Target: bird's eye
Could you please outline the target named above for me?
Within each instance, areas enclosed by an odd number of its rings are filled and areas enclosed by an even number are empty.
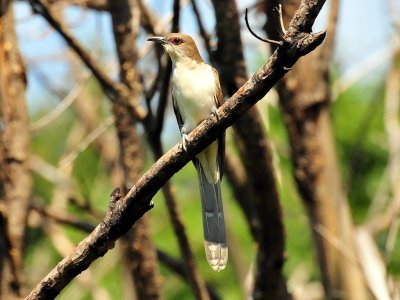
[[[175,37],[171,38],[171,40],[172,44],[177,45],[181,44],[183,41],[182,39],[177,37]]]

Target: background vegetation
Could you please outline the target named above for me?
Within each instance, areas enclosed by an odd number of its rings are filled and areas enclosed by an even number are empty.
[[[7,255],[2,252],[2,297],[23,297],[65,256],[101,221],[108,209],[110,192],[117,186],[130,188],[137,178],[147,170],[159,155],[147,127],[139,122],[135,126],[139,154],[132,161],[139,165],[134,176],[127,175],[127,162],[120,153],[121,132],[118,128],[116,100],[110,101],[103,83],[98,81],[64,40],[27,1],[2,1],[2,30],[15,28],[18,40],[12,47],[19,47],[26,68],[30,150],[28,162],[32,181],[27,205],[26,230],[23,240],[20,281],[21,289],[5,288],[13,280],[12,267],[7,271]],[[337,50],[328,60],[330,76],[327,80],[330,99],[328,106],[337,153],[343,192],[351,210],[352,234],[358,265],[371,264],[383,273],[377,273],[380,289],[373,289],[367,274],[373,269],[362,269],[367,299],[399,299],[400,239],[398,234],[400,194],[400,53],[398,7],[393,1],[382,1],[390,29],[385,38],[383,48],[351,65],[342,56],[344,50]],[[107,74],[112,80],[124,82],[139,96],[132,102],[154,110],[163,102],[162,93],[167,92],[165,74],[169,74],[167,59],[146,42],[146,37],[168,31],[175,18],[172,1],[127,1],[140,16],[142,22],[133,22],[137,32],[131,47],[136,48],[134,79],[123,73],[123,54],[115,44],[110,5],[102,1],[51,1],[45,2]],[[294,299],[351,299],[344,288],[332,294],[323,281],[312,229],[304,194],[299,193],[291,141],[285,121],[285,104],[281,104],[282,92],[279,87],[256,105],[262,119],[260,124],[273,154],[273,165],[282,213],[286,245],[282,254],[285,259],[283,270],[286,286]],[[224,179],[223,193],[230,251],[230,259],[226,270],[216,273],[209,267],[204,254],[197,175],[192,164],[188,164],[171,179],[171,190],[194,257],[198,272],[220,299],[246,299],[253,291],[258,245],[254,240],[248,220],[235,191],[232,180]],[[134,288],[135,257],[126,253],[137,250],[134,238],[129,233],[115,248],[93,264],[62,291],[57,299],[147,299]],[[221,67],[217,51],[222,36],[213,29],[218,23],[210,12],[218,11],[217,4],[207,1],[181,1],[181,31],[191,33],[196,39],[204,57]],[[187,261],[170,220],[163,190],[153,199],[154,208],[145,215],[153,251],[160,251],[183,267]],[[244,53],[248,70],[255,70],[266,61],[271,53],[269,47],[250,36],[244,26],[242,7],[249,7],[252,25],[262,34],[271,33],[265,25],[268,7],[264,2],[237,1]],[[200,298],[187,276],[180,276],[167,260],[161,258],[155,272],[160,295],[166,299],[185,299]],[[161,138],[164,151],[169,149],[180,139],[168,96]],[[227,154],[242,170],[245,159],[258,161],[258,157],[243,158],[237,129],[227,131]],[[343,11],[339,9],[339,29],[342,22],[354,26],[350,29],[366,39],[365,28],[342,18]],[[207,34],[199,34],[200,26],[192,10],[196,2]],[[2,219],[7,229],[7,215],[13,213],[3,193],[2,205],[6,207]],[[327,26],[329,1],[317,24],[321,28]],[[4,24],[6,2],[15,17],[13,21]],[[329,243],[344,253],[346,245],[328,236]],[[284,15],[290,5],[299,5],[300,1],[283,1]],[[223,78],[226,97],[233,93]],[[7,182],[7,169],[2,166],[3,180]],[[215,58],[205,48],[207,39]],[[155,19],[144,15],[144,6]],[[6,50],[5,37],[0,47]],[[153,97],[145,98],[155,88]],[[264,194],[265,201],[270,201],[269,194]]]

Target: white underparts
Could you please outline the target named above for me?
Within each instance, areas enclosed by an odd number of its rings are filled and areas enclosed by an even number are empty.
[[[197,62],[186,57],[179,60],[174,63],[175,67],[173,73],[173,95],[183,121],[183,126],[187,134],[191,131],[200,123],[210,115],[217,108],[215,98],[216,86],[214,74],[211,66],[204,63]],[[197,156],[202,166],[208,182],[211,183],[216,183],[220,177],[217,159],[218,153],[218,142],[214,142],[205,150]]]

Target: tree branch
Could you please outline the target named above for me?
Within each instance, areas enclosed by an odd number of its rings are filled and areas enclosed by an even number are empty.
[[[244,167],[246,178],[246,184],[241,186],[235,186],[237,182],[233,182],[235,197],[239,203],[246,202],[246,204],[240,206],[246,210],[245,214],[250,222],[249,224],[258,246],[252,295],[254,299],[265,299],[268,294],[268,299],[290,299],[283,273],[285,238],[283,221],[279,196],[272,159],[272,153],[259,110],[253,107],[236,122],[233,127],[242,163]],[[223,86],[229,94],[233,93],[247,77],[241,40],[239,16],[235,1],[213,1],[217,20],[218,48],[216,58],[219,67]],[[231,180],[237,179],[234,173],[228,174],[234,170],[227,169],[227,178]],[[249,31],[259,39],[249,27],[246,13],[245,18]],[[283,45],[285,39],[281,36],[278,44]],[[264,42],[271,42],[271,40],[260,39]],[[246,197],[242,199],[242,193],[246,193]]]
[[[142,148],[135,117],[130,114],[129,107],[133,109],[140,102],[143,90],[143,86],[140,80],[140,74],[137,66],[139,57],[138,49],[136,43],[140,28],[140,20],[141,10],[136,0],[121,0],[117,1],[109,0],[108,3],[117,53],[119,61],[119,72],[120,82],[128,87],[131,97],[128,105],[125,104],[123,99],[118,98],[112,105],[120,147],[120,158],[125,174],[125,184],[136,182],[143,170]],[[125,235],[123,251],[128,263],[128,269],[131,275],[132,282],[135,287],[137,299],[160,299],[160,278],[155,247],[151,239],[149,216],[143,216],[129,234]]]
[[[90,54],[87,50],[84,49],[77,39],[75,39],[61,21],[54,15],[46,1],[47,0],[30,0],[33,9],[44,17],[49,24],[61,35],[72,50],[80,57],[82,61],[91,71],[96,78],[100,83],[106,95],[114,102],[118,99],[126,106],[130,103],[131,96],[130,89],[124,84],[114,82],[105,72]],[[130,106],[135,117],[139,120],[143,120],[146,114],[138,104],[134,106]]]
[[[318,263],[325,292],[325,298],[330,299],[369,299],[369,292],[359,264],[357,253],[354,242],[353,224],[346,194],[343,189],[329,111],[329,105],[331,98],[329,83],[329,70],[331,49],[326,48],[332,46],[338,6],[338,0],[333,0],[329,19],[328,34],[330,36],[325,45],[305,58],[294,67],[292,72],[278,84],[278,89],[283,116],[288,132],[294,166],[294,176],[304,205],[307,211],[316,249]],[[304,17],[296,15],[289,24],[293,31],[286,34],[285,40],[297,39],[291,35],[301,32],[309,32],[312,25],[307,21],[293,27],[293,23]],[[310,4],[317,4],[308,12],[314,16],[322,6],[313,1],[301,1],[300,10],[308,9]],[[278,34],[272,24],[266,24],[267,33]],[[286,6],[286,1],[284,9],[289,16],[293,11],[293,5]],[[337,244],[344,245],[346,249],[346,256]],[[267,6],[276,4],[268,2]],[[267,8],[268,17],[271,10]],[[331,240],[337,241],[336,246]]]
[[[81,220],[73,216],[63,213],[65,212],[52,210],[40,205],[32,204],[31,207],[32,210],[37,212],[39,215],[59,224],[66,225],[84,232],[89,233],[95,229],[95,226],[91,223]],[[158,249],[157,251],[157,255],[159,262],[163,264],[183,279],[183,281],[188,282],[188,273],[186,265],[180,260],[173,257],[165,251]],[[220,297],[209,283],[206,283],[206,287],[210,296],[211,300],[216,300],[220,299]]]
[[[187,279],[193,291],[195,298],[201,300],[208,300],[210,297],[204,280],[200,275],[197,269],[195,259],[185,229],[178,207],[175,195],[170,182],[166,182],[162,190],[171,222],[175,233],[186,270]],[[156,114],[154,119],[149,118],[148,122],[145,123],[149,143],[152,149],[155,160],[159,159],[163,153],[161,138],[161,134],[163,125],[169,90],[169,83],[172,70],[172,63],[169,58],[163,76],[160,94]],[[173,17],[172,21],[171,32],[179,32],[180,6],[180,0],[174,0],[173,5]]]
[[[205,148],[269,91],[278,80],[287,72],[284,67],[293,65],[301,56],[305,55],[322,43],[326,33],[312,34],[295,34],[296,29],[304,23],[313,23],[316,16],[309,13],[315,7],[311,5],[299,10],[296,14],[297,23],[289,27],[288,33],[292,34],[293,39],[276,50],[265,65],[261,68],[223,105],[211,116],[204,121],[189,134],[189,141],[187,145],[187,152],[183,151],[182,143],[178,143],[158,160],[135,184],[125,197],[119,199],[113,196],[108,213],[104,219],[93,232],[78,244],[74,251],[66,257],[36,286],[26,299],[48,299],[54,297],[76,276],[88,267],[93,261],[102,256],[113,247],[116,240],[124,233],[129,230],[136,221],[145,213],[153,207],[151,199],[170,177],[179,170],[196,154]]]

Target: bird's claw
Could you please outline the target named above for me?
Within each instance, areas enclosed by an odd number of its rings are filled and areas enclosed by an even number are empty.
[[[187,152],[187,143],[191,140],[188,138],[188,134],[184,133],[182,133],[182,147],[185,152]]]
[[[211,113],[212,117],[213,115],[218,121],[219,119],[217,112],[217,108],[215,106],[214,108],[212,108]]]

